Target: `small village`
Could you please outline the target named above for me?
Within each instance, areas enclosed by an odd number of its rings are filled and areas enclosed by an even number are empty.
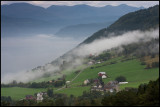
[[[100,72],[97,74],[98,78],[90,80],[91,79],[88,79],[84,80],[83,84],[82,82],[83,86],[87,86],[89,85],[91,86],[90,91],[95,91],[106,92],[110,92],[110,93],[114,92],[118,92],[120,91],[119,86],[119,85],[123,84],[127,84],[129,82],[125,82],[111,81],[107,82],[109,83],[104,84],[103,79],[106,79],[110,77],[105,73],[107,72]],[[43,101],[44,97],[45,97],[49,96],[47,94],[47,92],[38,92],[40,93],[36,93],[36,97],[32,95],[26,95],[25,99],[27,100],[37,100],[35,101],[39,102]],[[72,81],[66,81],[65,87],[62,88],[70,88],[69,86],[71,82]],[[52,81],[47,81],[50,83],[52,83]],[[24,100],[24,99],[20,99],[23,100]]]
[[[94,91],[107,92],[113,93],[114,92],[118,92],[120,91],[119,86],[119,85],[123,84],[127,84],[129,82],[119,82],[115,80],[107,82],[106,84],[102,81],[105,79],[110,78],[110,76],[104,72],[100,72],[97,74],[97,78],[91,79],[87,79],[83,81],[82,85],[79,86],[83,87],[86,86],[90,86],[90,91]],[[50,84],[54,84],[54,86],[59,86],[57,87],[61,86],[62,87],[56,90],[60,90],[66,88],[71,88],[71,84],[73,80],[76,79],[82,70],[78,70],[74,72],[76,73],[76,74],[75,78],[72,79],[72,81],[65,81],[65,75],[64,75],[60,78],[59,78],[56,80],[51,80],[46,83]],[[40,93],[35,93],[34,97],[33,95],[25,95],[27,96],[23,99],[20,100],[22,100],[26,99],[27,100],[37,100],[35,101],[39,102],[43,101],[44,97],[48,97],[47,92],[38,92]],[[103,61],[90,60],[89,62],[88,60],[87,67],[91,67],[90,66],[102,63]],[[92,55],[91,55],[89,56],[94,56]],[[93,69],[93,67],[90,68]],[[60,82],[60,86],[59,84]]]
[[[38,93],[37,94],[37,98],[33,97],[35,96],[30,95],[26,95],[26,98],[24,99],[29,100],[34,100],[41,101],[45,98],[42,97],[47,96],[47,93],[45,92],[40,92]]]
[[[99,72],[98,75],[99,78],[93,80],[93,84],[91,86],[91,91],[96,91],[107,92],[111,92],[111,93],[115,91],[115,92],[119,92],[120,90],[119,89],[119,85],[121,84],[125,84],[129,82],[125,82],[111,81],[107,82],[109,83],[104,84],[103,79],[106,79],[110,77],[105,73],[107,72]],[[90,83],[90,82],[88,79],[84,81],[84,85],[86,85]],[[100,78],[102,79],[99,79]]]

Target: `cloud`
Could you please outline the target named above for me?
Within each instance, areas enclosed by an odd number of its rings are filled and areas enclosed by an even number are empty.
[[[99,54],[103,52],[104,50],[108,50],[109,49],[118,47],[122,45],[128,45],[126,44],[136,43],[140,41],[140,40],[147,41],[151,40],[153,38],[158,38],[159,36],[159,29],[153,30],[152,28],[151,30],[143,32],[144,31],[135,30],[137,31],[130,31],[125,33],[121,35],[116,36],[112,36],[108,38],[103,38],[96,40],[89,44],[85,44],[79,47],[78,49],[74,50],[74,53],[78,54],[80,56],[85,56],[91,54]],[[111,34],[113,35],[113,33]]]
[[[42,67],[35,69],[33,73],[32,71],[26,72],[21,72],[14,74],[8,74],[2,78],[2,82],[8,83],[9,82],[16,79],[18,82],[23,81],[21,82],[26,82],[40,78],[46,73],[54,74],[58,69],[59,71],[60,66],[63,62],[64,60],[67,62],[72,62],[70,67],[69,65],[68,68],[71,68],[75,66],[73,65],[81,65],[84,58],[90,54],[95,54],[97,55],[103,52],[112,48],[120,47],[120,46],[129,44],[133,43],[137,43],[142,41],[146,42],[149,41],[154,38],[159,38],[159,28],[156,29],[152,29],[147,31],[140,31],[138,30],[127,32],[121,35],[117,35],[112,37],[98,39],[89,44],[85,44],[71,51],[63,57],[60,57],[58,59],[59,64],[55,64],[49,63],[44,66],[40,66]],[[40,34],[40,38],[35,40],[35,39],[31,38],[34,40],[31,42],[29,41],[31,45],[31,46],[36,45],[41,47],[43,51],[36,53],[38,51],[31,52],[34,53],[35,52],[35,56],[32,57],[33,59],[26,61],[26,64],[35,62],[33,60],[36,55],[39,56],[39,53],[41,56],[41,52],[43,52],[47,53],[51,52],[51,56],[55,52],[60,55],[59,53],[62,52],[55,49],[54,48],[55,46],[53,45],[59,46],[56,44],[63,44],[61,48],[66,52],[66,48],[68,49],[70,48],[71,50],[71,47],[67,48],[65,45],[71,46],[74,47],[72,46],[78,43],[76,42],[72,44],[70,44],[70,41],[68,41],[69,39],[67,41],[61,40],[63,41],[59,41],[60,38],[54,37],[53,38],[58,38],[54,41],[51,39],[48,40],[48,38],[52,38],[46,35],[42,36]],[[39,59],[36,60],[43,62],[41,63],[46,63],[38,57]],[[46,48],[50,49],[53,51],[49,51],[43,49]],[[24,43],[25,45],[26,40],[22,40]],[[4,46],[8,46],[7,42]],[[50,54],[47,58],[51,58]],[[16,59],[14,63],[18,63]],[[45,45],[43,46],[42,44],[41,46],[41,42]],[[156,45],[157,49],[159,46]],[[44,40],[47,39],[47,42]],[[15,45],[13,44],[8,44],[11,45]],[[6,67],[8,67],[7,65],[6,63]],[[4,51],[3,49],[2,53]],[[3,67],[5,65],[1,66]],[[17,67],[19,67],[18,64]],[[39,39],[42,38],[44,39]],[[155,51],[157,50],[152,50]],[[3,59],[2,62],[3,63]]]
[[[55,35],[51,35],[39,34],[41,35],[37,35],[30,37],[13,37],[1,38],[1,58],[2,56],[1,65],[1,76],[2,80],[8,75],[12,74],[13,75],[17,74],[17,72],[22,72],[33,69],[34,68],[37,66],[44,65],[44,64],[52,61],[57,58],[61,55],[68,51],[77,45],[82,41],[80,40],[75,40],[71,38],[64,38],[56,37]]]
[[[46,8],[52,5],[64,5],[71,6],[75,5],[84,4],[97,7],[102,7],[106,5],[111,5],[116,6],[122,4],[126,4],[130,6],[139,7],[141,7],[142,6],[147,8],[158,4],[159,6],[159,1],[1,1],[2,6],[4,4],[18,3],[23,2],[30,3],[34,5],[41,6],[45,8]]]

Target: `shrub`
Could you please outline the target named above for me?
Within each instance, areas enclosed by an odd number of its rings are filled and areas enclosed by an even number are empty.
[[[141,62],[141,65],[146,65],[146,63],[145,62]]]
[[[149,64],[147,64],[145,69],[150,69],[151,68]]]
[[[119,82],[123,82],[126,81],[126,77],[122,76],[118,76],[118,78],[117,76],[115,80]]]
[[[159,62],[152,62],[152,68],[154,68],[159,67]]]

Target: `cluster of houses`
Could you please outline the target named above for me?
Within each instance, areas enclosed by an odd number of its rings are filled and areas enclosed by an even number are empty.
[[[91,87],[91,91],[95,90],[96,91],[100,91],[111,92],[115,91],[118,92],[119,90],[119,86],[117,81],[109,81],[108,83],[103,86],[99,83],[101,82],[97,82],[94,86]]]
[[[103,85],[101,84],[99,79],[94,79],[94,84],[91,88],[91,91],[95,90],[96,91],[102,91],[111,92],[115,91],[118,92],[119,90],[119,85],[122,84],[126,84],[129,82],[122,82],[114,81],[110,81],[106,84]],[[101,78],[103,79],[110,77],[105,73],[107,72],[99,72],[98,75],[99,77],[103,77]],[[84,85],[86,85],[90,83],[90,82],[88,79],[84,81]]]
[[[90,60],[88,63],[88,65],[99,64],[101,63],[101,61],[97,61],[97,62],[94,60]]]
[[[99,72],[98,75],[99,76],[103,79],[110,77],[105,73],[107,72]],[[87,79],[88,80],[84,80],[84,85],[86,85],[90,83],[91,82]],[[97,81],[96,79],[95,81]]]
[[[109,76],[105,73],[107,72],[100,72],[99,71],[98,76],[102,77],[102,79],[108,78]]]
[[[91,88],[91,91],[95,90],[96,91],[104,91],[109,92],[107,91],[111,92],[116,91],[118,92],[119,90],[119,85],[118,81],[109,81],[108,83],[103,85],[101,84],[99,79],[95,79],[92,81],[94,81],[93,85],[94,84]],[[110,77],[105,73],[107,72],[99,72],[98,75],[99,77],[103,77],[101,78],[103,79]],[[84,81],[84,85],[88,85],[90,82],[88,79]],[[122,82],[121,84],[123,84]]]
[[[34,97],[33,95],[26,95],[25,99],[28,100],[34,100],[41,101],[45,98],[42,97],[47,96],[47,93],[45,92],[39,92],[39,94],[38,92],[36,96],[38,97]]]

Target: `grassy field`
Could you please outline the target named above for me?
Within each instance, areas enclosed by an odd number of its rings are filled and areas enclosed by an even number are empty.
[[[159,68],[148,69],[144,69],[145,67],[144,65],[140,65],[141,62],[137,59],[132,59],[134,60],[130,60],[123,62],[117,62],[119,63],[103,66],[102,65],[109,62],[105,62],[101,64],[98,64],[93,66],[91,66],[95,68],[91,69],[90,67],[84,70],[73,82],[73,83],[82,82],[87,79],[96,78],[98,76],[98,72],[106,72],[106,74],[111,78],[104,79],[104,82],[107,83],[108,81],[115,80],[116,77],[121,75],[126,77],[126,78],[129,83],[125,85],[127,86],[131,86],[136,87],[140,84],[149,82],[149,80],[154,80],[158,78],[159,76]],[[98,68],[95,67],[97,66],[102,66]]]
[[[54,92],[57,93],[62,93],[67,95],[70,96],[71,94],[75,96],[79,96],[83,94],[83,91],[89,91],[90,87],[88,86],[84,86],[86,87],[77,87],[67,88]]]
[[[46,89],[41,89],[27,88],[13,87],[11,88],[1,88],[1,96],[12,96],[10,97],[14,100],[19,100],[25,98],[26,95],[34,95],[34,93],[43,92],[41,91],[46,91]]]
[[[106,72],[106,74],[110,77],[102,80],[106,83],[110,81],[115,80],[116,77],[121,75],[126,77],[126,78],[129,83],[127,84],[120,85],[120,89],[124,89],[126,87],[131,87],[138,88],[139,85],[143,83],[148,83],[150,79],[151,80],[156,80],[159,76],[159,68],[145,69],[145,65],[141,65],[141,61],[140,63],[139,59],[135,59],[122,62],[121,61],[122,57],[117,57],[119,58],[114,58],[108,61],[104,62],[100,64],[93,65],[89,67],[88,68],[83,70],[81,74],[72,82],[71,86],[73,86],[74,88],[63,89],[58,92],[59,93],[64,93],[68,95],[72,94],[75,95],[82,95],[83,91],[80,90],[85,90],[84,87],[77,87],[76,89],[75,86],[80,85],[82,84],[84,80],[93,78],[97,78],[98,74],[98,72]],[[77,75],[75,74],[71,73],[73,74],[67,75],[66,81],[72,79],[69,77],[73,77]],[[109,63],[113,61],[117,61],[117,63],[115,64],[109,64]],[[103,66],[104,64],[108,64],[107,65]],[[96,68],[97,66],[101,66],[97,68]],[[92,70],[91,67],[94,67]],[[78,93],[80,94],[77,94]]]
[[[70,69],[61,71],[61,73],[56,75],[52,75],[48,77],[43,77],[33,81],[31,82],[38,82],[49,81],[55,79],[56,80],[58,78],[62,77],[62,75],[67,75],[66,79],[69,80],[73,79],[75,75],[76,76],[75,72],[74,74],[75,71],[83,69],[83,68],[87,66],[83,64],[83,65],[77,67],[73,69]]]
[[[90,87],[91,86],[84,87],[80,87],[84,81],[84,80],[98,77],[98,72],[106,72],[106,74],[110,77],[102,80],[106,83],[113,80],[118,76],[125,76],[127,80],[128,84],[126,84],[120,85],[120,89],[124,89],[126,87],[132,87],[137,88],[140,84],[149,82],[149,80],[156,80],[159,76],[159,68],[145,69],[145,65],[141,65],[141,61],[140,63],[139,59],[135,59],[122,62],[121,61],[122,57],[117,57],[119,58],[114,58],[100,64],[96,64],[88,67],[88,68],[85,69],[83,68],[87,66],[82,66],[73,70],[67,71],[67,70],[62,73],[66,75],[66,82],[67,80],[71,81],[77,74],[73,73],[77,70],[81,69],[82,71],[78,77],[70,84],[70,88],[65,88],[61,90],[55,91],[57,89],[54,89],[54,92],[57,93],[63,93],[69,95],[73,94],[75,96],[79,96],[83,94],[83,91],[89,91]],[[26,97],[24,96],[29,94],[32,95],[35,93],[43,91],[45,91],[48,89],[40,89],[22,88],[14,87],[12,88],[1,88],[1,96],[10,96],[15,100],[17,100]],[[113,61],[117,61],[117,63],[113,64],[111,64],[109,63]],[[46,78],[48,79],[44,79],[44,80],[48,80],[52,78]],[[94,67],[92,70],[91,67]]]

